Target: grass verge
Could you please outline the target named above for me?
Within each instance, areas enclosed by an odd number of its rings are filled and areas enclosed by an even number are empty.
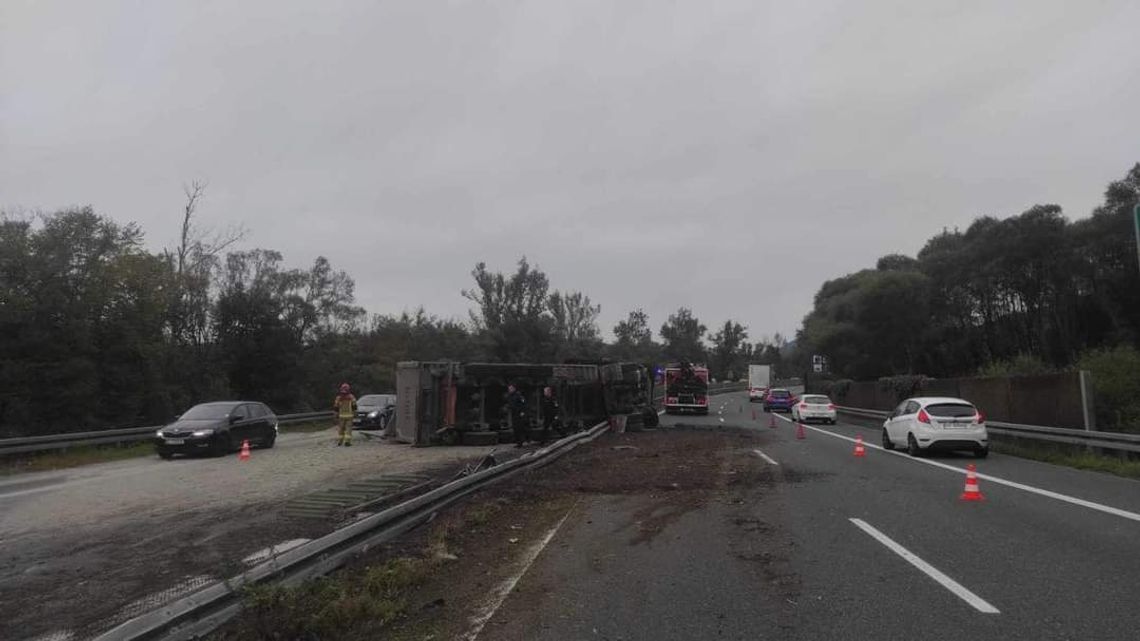
[[[0,461],[0,476],[70,468],[99,463],[135,458],[154,454],[154,446],[149,440],[134,443],[119,445],[83,446],[60,450],[16,456]]]
[[[236,624],[222,629],[209,638],[218,641],[248,641],[297,639],[392,640],[434,638],[432,634],[420,626],[413,631],[401,628],[414,613],[413,594],[433,577],[437,578],[447,564],[458,559],[449,549],[452,539],[470,527],[488,522],[501,508],[500,504],[490,503],[474,507],[463,516],[444,517],[432,530],[415,553],[344,568],[333,574],[290,587],[275,585],[256,586],[244,589],[243,610]]]
[[[1066,451],[1049,447],[1004,441],[1000,442],[995,441],[990,444],[995,452],[1079,469],[1103,472],[1127,478],[1140,479],[1140,461],[1087,452]]]
[[[407,591],[425,581],[434,564],[430,559],[402,557],[381,564],[306,582],[294,588],[274,585],[252,587],[246,590],[242,620],[236,635],[228,638],[245,639],[373,639],[404,615],[408,606]]]

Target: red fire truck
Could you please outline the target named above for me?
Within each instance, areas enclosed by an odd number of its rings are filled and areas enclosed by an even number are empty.
[[[665,369],[664,376],[664,388],[665,410],[668,414],[691,412],[699,414],[708,414],[708,391],[709,373],[706,366],[686,363],[669,364]]]

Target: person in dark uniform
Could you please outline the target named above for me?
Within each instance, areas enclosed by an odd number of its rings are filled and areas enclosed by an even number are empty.
[[[561,423],[560,418],[560,407],[551,387],[548,386],[543,388],[543,395],[541,400],[542,406],[543,431],[542,442],[544,444],[548,441],[552,426],[557,431],[560,437],[566,436],[566,432]]]
[[[527,440],[529,424],[527,417],[526,397],[519,391],[515,385],[508,385],[507,404],[510,414],[510,420],[516,443],[516,447],[521,448]]]

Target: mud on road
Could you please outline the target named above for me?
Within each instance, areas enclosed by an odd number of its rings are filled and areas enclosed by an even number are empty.
[[[737,514],[733,508],[766,493],[780,479],[771,466],[759,464],[751,453],[761,435],[755,430],[711,429],[692,430],[674,429],[649,432],[605,435],[545,467],[522,474],[483,491],[438,516],[435,522],[363,557],[341,572],[351,576],[399,557],[414,557],[430,563],[429,576],[400,597],[403,609],[395,623],[380,625],[365,620],[346,622],[338,632],[323,631],[321,639],[461,639],[472,630],[473,620],[488,614],[505,582],[522,571],[521,565],[558,522],[565,520],[564,529],[585,525],[586,505],[595,501],[621,500],[631,507],[616,524],[605,523],[604,535],[626,547],[654,546],[658,537],[670,535],[670,526],[693,511],[715,502],[728,509],[731,528],[743,540],[764,542],[762,548],[750,547],[739,555],[782,598],[797,595],[797,579],[787,568],[788,541],[783,539],[776,519],[759,519],[743,508]],[[518,608],[541,610],[550,588],[538,580],[538,588],[515,585],[510,598],[524,602]],[[215,636],[226,641],[265,638],[266,630],[254,630],[238,622]],[[492,617],[478,639],[515,638],[503,635],[502,622]],[[558,535],[550,541],[551,549],[565,544]],[[272,620],[272,613],[258,612],[258,621]],[[605,559],[599,557],[597,571],[604,571]]]

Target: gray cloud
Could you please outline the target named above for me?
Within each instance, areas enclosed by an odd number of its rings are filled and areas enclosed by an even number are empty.
[[[281,249],[297,265],[323,254],[356,277],[360,301],[376,313],[423,306],[442,315],[465,316],[468,273],[478,259],[505,270],[523,253],[548,271],[556,287],[583,290],[601,304],[607,329],[633,307],[644,306],[656,325],[680,305],[692,306],[708,325],[734,317],[758,335],[794,331],[822,280],[869,265],[884,252],[915,252],[932,233],[982,214],[1011,215],[1037,202],[1057,202],[1073,217],[1086,216],[1106,185],[1137,162],[1136,105],[1140,104],[1140,57],[1131,54],[1140,8],[1135,2],[904,2],[601,2],[56,2],[6,2],[0,22],[0,206],[53,208],[84,202],[117,219],[139,221],[157,247],[174,239],[182,182],[204,177],[210,184],[201,214],[212,225],[242,222],[254,232],[247,244]]]

